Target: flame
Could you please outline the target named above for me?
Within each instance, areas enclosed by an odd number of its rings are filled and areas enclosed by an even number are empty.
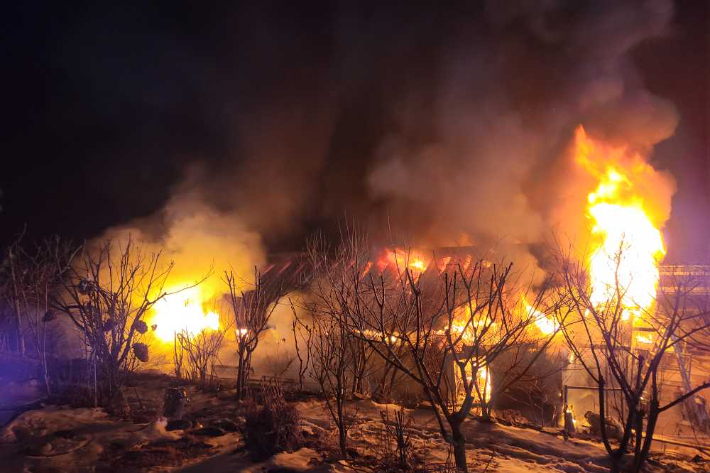
[[[173,342],[176,333],[186,331],[191,335],[196,335],[205,330],[217,330],[219,326],[219,317],[217,313],[211,311],[204,313],[202,306],[202,300],[199,287],[194,287],[165,297],[155,304],[155,314],[151,322],[157,325],[155,332],[156,337],[165,342]]]
[[[592,222],[593,249],[589,261],[591,284],[591,302],[598,307],[615,299],[618,278],[619,287],[623,293],[621,302],[625,309],[623,319],[627,321],[630,313],[636,318],[653,304],[659,279],[659,264],[665,254],[663,239],[658,227],[662,222],[655,222],[653,217],[644,206],[644,200],[635,187],[635,182],[654,170],[636,154],[629,154],[625,148],[610,147],[590,139],[581,127],[577,130],[575,141],[575,161],[598,180],[598,185],[587,197],[587,213]]]
[[[479,369],[477,373],[478,383],[479,386],[485,386],[484,392],[485,400],[490,401],[492,393],[492,388],[491,381],[490,372],[488,368],[484,366],[480,369]]]
[[[235,329],[235,334],[238,338],[245,337],[248,333],[248,329],[246,328],[239,328]]]
[[[476,386],[484,398],[486,402],[490,402],[492,393],[492,388],[490,372],[487,366],[481,366],[476,371]],[[472,360],[471,362],[465,365],[464,369],[466,376],[466,380],[469,382],[473,381],[473,372],[475,365],[475,361]],[[460,377],[460,373],[458,369],[455,370],[455,375],[460,387],[461,384]],[[461,396],[465,395],[465,393],[461,391]],[[477,394],[476,388],[472,391]],[[481,399],[477,400],[481,402]]]
[[[473,344],[478,336],[482,338],[484,329],[488,328],[485,338],[490,338],[495,335],[497,323],[479,311],[474,317],[472,316],[471,307],[467,304],[458,307],[454,310],[452,323],[443,330],[436,331],[437,335],[445,336],[449,330],[455,339],[460,337],[459,345]]]
[[[475,334],[472,323],[467,326],[466,321],[460,321],[454,320],[449,327],[444,330],[437,331],[438,335],[445,336],[448,331],[452,332],[452,338],[457,339],[460,335],[461,339],[460,344],[468,344],[472,343],[475,339]]]
[[[446,270],[447,266],[451,260],[452,259],[449,255],[449,257],[445,257],[441,259],[437,265],[437,270],[438,268],[439,273],[441,273]]]
[[[422,271],[426,269],[426,265],[425,265],[424,261],[423,261],[419,259],[415,259],[411,261],[410,260],[409,266],[420,271]]]
[[[551,335],[558,329],[559,325],[557,321],[553,318],[548,316],[542,312],[537,310],[527,303],[525,297],[523,297],[523,305],[525,306],[526,310],[530,316],[534,317],[534,322],[536,326],[541,333],[545,335]]]
[[[379,267],[383,269],[388,266],[392,266],[394,268],[398,268],[402,270],[409,268],[411,272],[416,274],[425,272],[428,266],[421,254],[412,250],[409,251],[401,248],[394,248],[394,250],[386,249],[384,255],[380,260]]]

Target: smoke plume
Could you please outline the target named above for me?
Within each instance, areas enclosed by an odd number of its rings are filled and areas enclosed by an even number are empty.
[[[633,150],[645,159],[652,159],[653,146],[672,135],[679,119],[673,104],[647,90],[630,54],[645,41],[666,34],[673,14],[671,0],[565,2],[556,0],[504,2],[457,2],[435,10],[414,5],[378,6],[335,4],[305,18],[303,13],[253,5],[213,21],[214,37],[233,36],[203,54],[223,61],[196,77],[201,116],[210,122],[214,142],[190,159],[165,208],[150,217],[108,232],[115,235],[131,232],[167,250],[182,278],[195,280],[195,268],[232,267],[244,274],[264,261],[267,252],[302,249],[305,236],[316,228],[334,234],[340,219],[353,219],[364,225],[372,239],[429,248],[465,244],[493,249],[525,268],[537,268],[540,247],[551,232],[578,233],[586,219],[583,208],[590,185],[574,166],[568,150],[576,128],[582,124],[590,137]],[[667,219],[674,185],[668,174],[650,175],[645,192]]]
[[[527,246],[543,241],[546,233],[560,225],[584,221],[584,210],[574,213],[558,211],[569,199],[585,204],[586,193],[569,189],[571,164],[566,150],[574,128],[582,123],[592,136],[634,148],[648,156],[654,144],[672,135],[678,119],[673,105],[643,89],[627,53],[644,40],[663,33],[673,11],[669,2],[654,1],[631,5],[614,2],[597,2],[575,12],[562,2],[488,2],[483,35],[478,28],[464,29],[454,38],[454,52],[444,56],[431,105],[425,112],[405,100],[397,106],[396,126],[378,148],[368,180],[370,195],[408,203],[412,209],[431,210],[425,235],[440,245],[461,234],[486,247],[496,242]],[[431,138],[422,144],[420,131],[424,126]],[[664,196],[670,200],[673,186]]]
[[[567,152],[576,126],[583,125],[591,137],[632,148],[648,158],[655,144],[671,136],[679,118],[672,103],[647,91],[629,54],[644,41],[666,34],[673,12],[670,0],[648,0],[641,2],[487,2],[481,6],[462,2],[433,13],[427,8],[390,6],[338,5],[305,22],[301,18],[278,14],[273,8],[253,6],[223,20],[244,30],[229,47],[236,67],[242,67],[231,84],[209,78],[213,92],[204,92],[205,105],[222,113],[216,115],[224,134],[213,157],[196,156],[165,210],[159,212],[163,236],[177,249],[183,225],[198,225],[206,234],[236,232],[217,248],[232,258],[255,251],[245,259],[251,264],[264,258],[259,239],[269,251],[302,248],[303,237],[316,228],[332,230],[339,219],[352,218],[364,223],[374,239],[398,239],[419,247],[472,244],[525,258],[528,248],[542,242],[549,230],[586,218],[563,211],[570,201],[584,196],[570,188],[571,163]],[[672,185],[663,187],[666,201],[672,192]],[[535,266],[534,257],[523,263]]]

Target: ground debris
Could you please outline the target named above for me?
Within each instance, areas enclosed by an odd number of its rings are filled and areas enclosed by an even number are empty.
[[[126,391],[131,410],[130,421],[108,415],[103,409],[48,406],[25,412],[0,433],[4,443],[0,441],[0,471],[74,472],[87,471],[105,472],[173,471],[184,473],[233,473],[357,471],[394,473],[400,465],[385,460],[391,457],[385,450],[386,434],[381,414],[382,410],[400,410],[400,406],[365,400],[349,401],[358,412],[358,423],[349,431],[348,446],[349,459],[343,460],[334,441],[337,432],[320,399],[304,396],[298,403],[279,398],[278,406],[293,408],[294,431],[299,438],[298,444],[259,463],[253,463],[245,444],[246,417],[250,409],[255,416],[262,407],[185,385],[193,402],[185,405],[184,420],[172,421],[158,416],[166,389],[179,386],[178,381],[169,377],[144,375],[133,380],[134,387]],[[557,431],[521,422],[515,411],[500,415],[508,422],[481,422],[471,416],[464,425],[469,471],[521,473],[561,472],[570,473],[609,473],[609,467],[603,447],[591,438],[575,438],[565,443]],[[406,411],[413,418],[410,427],[412,455],[407,472],[434,473],[453,472],[449,446],[442,438],[432,410],[418,408]],[[648,473],[671,473],[710,472],[710,463],[701,455],[653,451],[648,466]],[[284,410],[279,408],[264,426],[283,426]],[[142,411],[150,421],[137,424],[135,415]],[[270,427],[264,431],[266,439],[271,431]]]
[[[125,450],[119,445],[113,445],[106,450],[97,467],[97,473],[143,471],[155,467],[176,467],[181,466],[188,461],[209,455],[214,446],[201,441],[197,441],[190,437],[186,437],[173,441],[165,441],[153,442],[136,448]]]

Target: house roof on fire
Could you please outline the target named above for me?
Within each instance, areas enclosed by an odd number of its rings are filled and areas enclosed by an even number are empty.
[[[459,247],[444,247],[431,250],[424,250],[407,252],[403,250],[391,250],[385,249],[376,254],[377,257],[363,265],[363,278],[371,272],[388,275],[395,275],[407,266],[416,271],[425,278],[439,274],[447,269],[452,270],[458,263],[465,269],[472,263],[481,259],[480,251],[475,247],[469,245]],[[262,283],[272,287],[278,287],[286,291],[297,289],[308,284],[313,275],[312,265],[307,254],[303,252],[272,253],[260,273]]]
[[[260,274],[261,282],[268,288],[278,289],[278,292],[287,292],[298,289],[308,283],[312,275],[311,265],[306,254],[301,252],[290,252],[288,253],[279,253],[270,255],[268,263],[261,269]]]
[[[446,270],[451,270],[459,264],[465,269],[471,264],[491,254],[482,253],[476,246],[456,246],[409,252],[402,250],[382,250],[376,258],[365,265],[363,277],[372,271],[382,274],[396,275],[406,265],[419,272],[425,278],[437,275]],[[261,270],[262,283],[286,292],[304,287],[313,276],[312,266],[307,254],[303,252],[283,252],[269,255],[268,262]],[[693,293],[705,295],[710,294],[710,265],[673,264],[660,266],[659,292],[671,291],[679,279],[691,280],[694,286]]]

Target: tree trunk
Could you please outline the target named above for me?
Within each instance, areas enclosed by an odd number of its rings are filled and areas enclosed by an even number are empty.
[[[635,423],[634,430],[635,428],[634,442],[635,440],[634,451],[634,458],[638,458],[640,456],[643,438],[642,434],[643,430],[643,412],[639,410]]]
[[[353,394],[356,393],[364,394],[364,380],[366,365],[367,364],[363,361],[358,373],[356,375],[356,380],[354,384],[355,389]]]
[[[182,379],[182,370],[183,350],[182,345],[177,336],[177,332],[174,332],[174,345],[173,349],[174,361],[174,366],[175,374],[178,379]],[[180,351],[178,355],[178,344],[180,344]]]
[[[638,403],[631,405],[632,403],[627,400],[629,410],[626,422],[624,426],[623,436],[619,444],[619,448],[618,449],[621,455],[625,454],[628,450],[629,443],[631,439],[631,432],[633,428],[637,423],[637,417],[642,414],[638,411]]]
[[[23,358],[25,354],[25,343],[21,323],[21,313],[19,299],[19,295],[15,269],[15,263],[13,260],[14,253],[10,252],[10,258],[11,262],[10,266],[11,270],[11,275],[13,282],[13,291],[15,306],[15,313],[16,317],[15,321],[16,327],[16,335],[17,351]]]
[[[389,371],[391,365],[388,363],[386,363],[383,371],[383,375],[380,380],[375,390],[375,394],[380,395],[384,395],[385,393],[385,386],[386,384]]]
[[[236,394],[238,400],[242,400],[244,396],[243,397],[245,387],[244,384],[244,375],[245,365],[244,356],[241,352],[239,355],[238,369],[236,385]]]
[[[299,382],[299,392],[303,392],[304,388],[304,377],[305,371],[303,368],[303,360],[302,360],[299,355],[299,370],[298,374]]]
[[[345,382],[344,384],[339,377],[337,382],[338,386],[336,392],[337,414],[337,424],[339,431],[339,444],[341,452],[343,458],[347,458],[347,435],[345,413],[343,407],[345,394]],[[342,376],[342,371],[339,375]]]
[[[347,434],[344,426],[339,426],[339,444],[341,452],[343,458],[347,458]]]
[[[385,387],[387,396],[391,396],[394,388],[396,379],[398,372],[397,368],[393,365],[392,372],[390,378],[389,384]]]
[[[606,414],[606,403],[605,382],[604,377],[600,375],[598,385],[599,412],[600,422],[600,434],[602,438],[602,441],[611,461],[611,473],[619,473],[620,469],[620,462],[623,452],[620,455],[618,450],[613,449],[607,435]]]
[[[648,456],[652,442],[657,420],[660,414],[659,405],[659,401],[655,399],[651,401],[649,408],[649,412],[645,436],[645,440],[642,449],[636,451],[638,452],[634,459],[634,472],[639,473],[641,470]]]
[[[489,400],[484,403],[481,403],[481,419],[487,422],[491,422],[492,404]]]
[[[461,431],[461,426],[459,422],[451,424],[453,444],[455,463],[457,468],[464,472],[467,472],[466,445],[465,437],[463,435]]]
[[[46,328],[47,327],[43,328],[42,341],[41,357],[40,357],[42,364],[45,386],[48,398],[51,395],[50,381],[49,374],[48,365],[46,353]]]

